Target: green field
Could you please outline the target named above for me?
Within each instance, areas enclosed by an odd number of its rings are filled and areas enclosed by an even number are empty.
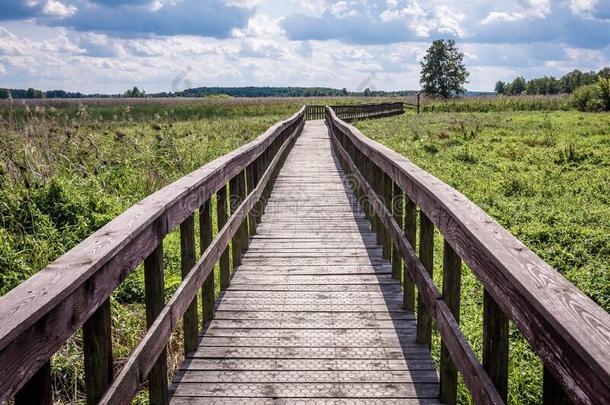
[[[0,107],[0,296],[17,285],[142,198],[206,163],[257,137],[272,124],[295,113],[304,100],[228,100],[174,104],[108,105],[16,107]],[[367,135],[388,145],[465,194],[604,308],[610,310],[610,163],[610,115],[568,111],[457,113],[437,112],[448,108],[437,103],[426,112],[355,123]],[[113,294],[113,340],[117,368],[140,339],[144,330],[143,277],[139,269]],[[510,398],[512,403],[540,403],[542,366],[515,329],[511,333],[511,365]],[[65,402],[83,399],[83,382],[81,338],[77,333],[52,360],[56,400]],[[463,329],[477,353],[481,350],[482,287],[464,267],[461,320]],[[167,295],[171,294],[180,282],[179,235],[171,233],[164,242]],[[468,106],[452,107],[472,110],[527,109],[528,101],[474,101]],[[182,360],[180,331],[170,342],[170,366],[174,366]],[[551,109],[557,100],[536,101],[531,108]],[[435,281],[439,282],[441,256],[436,254]],[[468,403],[467,393],[461,390],[461,403]],[[325,104],[325,100],[306,100],[311,104]],[[437,252],[441,253],[441,238],[437,237]],[[147,402],[143,394],[137,400]]]
[[[487,212],[514,235],[605,309],[610,310],[610,165],[610,115],[556,111],[548,112],[432,113],[412,114],[383,119],[357,122],[356,126],[366,135],[392,148],[464,194]],[[510,376],[509,387],[511,404],[541,403],[542,366],[516,329],[511,326]],[[480,354],[482,349],[482,286],[464,265],[462,292],[461,325],[475,352]],[[442,238],[436,233],[435,282],[442,287]],[[468,396],[463,386],[460,393],[461,403],[468,403]],[[439,354],[439,339],[436,335],[435,354],[437,361]]]

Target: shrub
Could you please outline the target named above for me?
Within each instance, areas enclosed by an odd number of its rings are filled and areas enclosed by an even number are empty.
[[[581,86],[575,90],[572,96],[572,103],[575,108],[580,111],[597,112],[602,111],[606,108],[603,98],[603,92],[601,87],[597,84],[590,84],[592,85]]]

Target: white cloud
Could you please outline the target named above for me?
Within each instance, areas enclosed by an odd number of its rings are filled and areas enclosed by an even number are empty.
[[[342,1],[338,1],[330,7],[330,11],[332,15],[338,18],[344,18],[355,17],[359,15],[358,9],[352,8],[356,5],[352,2]]]
[[[62,18],[69,17],[73,15],[77,12],[77,8],[72,5],[66,5],[56,0],[50,0],[43,6],[43,13],[50,16]]]
[[[595,9],[596,3],[597,5],[597,0],[570,0],[570,8],[573,14],[579,16],[590,17]]]

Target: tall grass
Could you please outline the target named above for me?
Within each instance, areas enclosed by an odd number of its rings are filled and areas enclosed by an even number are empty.
[[[422,102],[421,112],[491,112],[514,111],[553,111],[562,110],[564,111],[572,109],[569,95],[561,96],[492,96],[466,97],[455,99],[442,100],[438,99],[427,99]]]

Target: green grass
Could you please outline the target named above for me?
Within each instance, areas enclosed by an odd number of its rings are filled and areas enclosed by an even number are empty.
[[[429,113],[358,122],[356,126],[366,135],[392,148],[467,196],[558,271],[606,310],[610,310],[610,154],[610,115],[555,111],[551,112]],[[541,404],[542,366],[518,331],[510,325],[510,403]],[[482,286],[464,265],[462,289],[461,327],[476,352],[480,354],[482,349]],[[435,251],[435,282],[441,287],[442,239],[437,233]],[[460,403],[470,403],[469,397],[463,385],[460,390]],[[434,354],[438,361],[439,337],[436,333]]]

